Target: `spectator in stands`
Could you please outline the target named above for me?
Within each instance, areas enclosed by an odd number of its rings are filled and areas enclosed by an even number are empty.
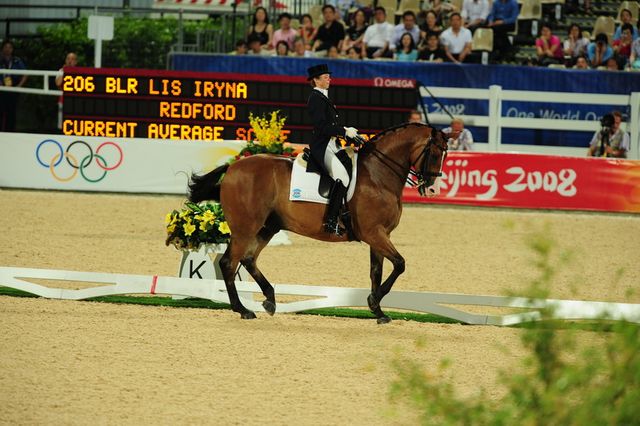
[[[418,57],[418,52],[412,35],[408,32],[403,34],[395,50],[394,59],[400,61],[416,61]]]
[[[607,35],[603,33],[598,33],[595,38],[595,42],[589,44],[587,50],[587,54],[592,68],[595,68],[606,65],[606,61],[614,55],[613,49],[608,45],[608,39]]]
[[[621,70],[620,65],[616,57],[612,55],[606,62],[605,67],[607,71],[617,71]]]
[[[322,11],[324,19],[324,22],[318,29],[315,36],[313,45],[311,50],[318,51],[328,50],[330,46],[336,46],[339,50],[345,37],[345,33],[343,25],[336,20],[336,15],[334,6],[327,4],[323,6]]]
[[[360,60],[361,58],[360,54],[361,50],[354,47],[352,47],[347,50],[347,54],[346,54],[348,59],[356,60]]]
[[[575,65],[572,67],[575,69],[590,69],[588,61],[586,57],[582,55],[577,57],[575,61]]]
[[[491,11],[487,19],[487,26],[493,29],[494,35],[494,56],[499,60],[509,59],[512,55],[512,46],[508,37],[508,33],[514,31],[516,22],[519,12],[519,6],[516,0],[494,0]]]
[[[70,52],[65,56],[65,61],[63,67],[59,69],[57,74],[55,78],[55,83],[58,88],[62,87],[64,73],[63,72],[64,67],[73,67],[77,66],[78,61],[77,60],[77,56],[75,52]]]
[[[260,42],[261,46],[263,46],[267,49],[272,49],[273,27],[269,22],[268,13],[264,7],[257,7],[253,15],[252,23],[248,31],[248,39],[252,36],[257,37]]]
[[[540,36],[537,38],[536,43],[537,59],[539,64],[543,66],[547,66],[550,64],[557,64],[562,62],[564,58],[563,51],[559,37],[553,35],[549,24],[543,23],[540,30]]]
[[[270,55],[269,51],[262,45],[262,40],[257,34],[253,34],[249,36],[247,41],[249,48],[247,55]]]
[[[620,18],[621,24],[617,28],[614,34],[613,39],[615,41],[620,39],[622,35],[623,27],[626,23],[627,24],[631,25],[632,30],[632,34],[633,40],[637,40],[639,36],[638,29],[632,26],[632,12],[628,9],[623,9],[620,13]]]
[[[327,53],[326,57],[332,59],[339,59],[340,57],[339,51],[338,50],[336,46],[330,46],[328,50],[327,49]]]
[[[464,0],[462,6],[461,15],[463,19],[465,28],[467,28],[473,33],[475,29],[485,24],[485,22],[489,14],[491,6],[490,5],[489,0]]]
[[[312,45],[315,35],[316,29],[313,25],[313,21],[312,17],[308,14],[303,14],[301,20],[301,24],[299,30],[300,34],[299,35],[302,40],[306,46],[310,49]]]
[[[430,62],[436,62],[440,63],[445,61],[447,57],[445,52],[439,43],[439,36],[435,33],[428,33],[426,37],[427,44],[425,48],[419,53],[418,59]]]
[[[280,40],[276,45],[275,49],[274,56],[289,56],[289,48],[287,42],[283,40]]]
[[[353,23],[346,31],[346,35],[343,41],[342,50],[345,54],[353,47],[361,51],[365,32],[367,28],[366,15],[362,9],[358,9],[353,16]]]
[[[408,116],[407,122],[412,123],[423,123],[422,116],[422,115],[419,111],[415,110],[411,110]]]
[[[287,44],[289,50],[293,49],[293,45],[298,34],[297,31],[291,28],[290,23],[292,18],[289,13],[283,13],[278,17],[278,21],[280,28],[274,32],[272,42],[273,46],[277,46],[280,41],[285,41]]]
[[[467,129],[465,129],[463,120],[459,118],[454,118],[451,122],[451,126],[442,130],[443,134],[448,135],[448,150],[453,151],[459,150],[460,151],[472,151],[473,139],[471,132]]]
[[[246,41],[244,40],[238,40],[235,45],[235,50],[230,54],[237,55],[242,55],[247,54],[248,50],[248,46]]]
[[[17,92],[0,91],[0,131],[11,132],[15,131],[16,123],[16,115],[19,96]],[[8,40],[4,40],[1,46],[0,70],[5,69],[22,70],[26,69],[24,62],[18,57],[14,56],[14,44]],[[27,75],[3,74],[0,85],[15,87],[22,87],[25,83],[27,79]]]
[[[622,26],[621,37],[613,42],[613,47],[614,53],[617,57],[621,65],[625,67],[628,65],[631,53],[631,45],[633,44],[632,33],[633,28],[631,24],[623,24]]]
[[[605,157],[626,158],[628,152],[630,147],[630,141],[629,134],[621,130],[622,114],[618,111],[614,111],[610,114],[606,114],[601,120],[602,129],[595,132],[589,145],[588,156]]]
[[[440,41],[444,48],[448,60],[455,63],[463,63],[467,57],[471,53],[472,43],[472,36],[471,31],[466,28],[462,27],[462,19],[460,14],[455,12],[450,15],[450,27],[440,35]]]
[[[640,38],[634,41],[631,48],[631,52],[630,56],[629,65],[630,68],[635,70],[640,69]]]
[[[425,38],[428,33],[435,33],[438,37],[442,33],[443,29],[438,23],[437,16],[434,11],[427,11],[425,15],[425,19],[424,23],[420,26],[421,34],[421,38]]]
[[[307,46],[301,37],[300,39],[300,37],[296,39],[294,43],[294,47],[292,56],[299,57],[312,57],[315,55],[311,51],[307,49]]]
[[[416,16],[414,12],[410,11],[405,11],[402,16],[402,22],[394,27],[393,35],[390,46],[393,51],[399,45],[404,34],[409,33],[412,37],[414,42],[414,46],[417,46],[420,40],[420,30],[416,23]]]
[[[426,0],[424,3],[424,9],[435,13],[437,17],[438,21],[442,21],[449,14],[453,12],[460,12],[454,4],[445,1],[439,0]]]
[[[389,47],[393,34],[394,26],[386,21],[386,12],[384,8],[380,7],[376,7],[374,17],[375,23],[369,26],[365,32],[361,54],[364,57],[373,58],[388,57],[392,57]]]
[[[571,24],[568,30],[568,35],[563,44],[564,55],[569,58],[566,65],[571,66],[576,63],[577,58],[586,54],[586,50],[589,43],[589,39],[582,36],[582,30],[578,24]]]

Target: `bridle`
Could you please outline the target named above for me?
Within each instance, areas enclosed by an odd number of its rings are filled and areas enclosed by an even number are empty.
[[[447,153],[447,145],[442,146],[443,154],[442,163],[439,172],[435,173],[429,171],[429,164],[437,157],[428,154],[431,146],[436,144],[431,134],[421,152],[411,165],[408,176],[404,176],[398,169],[404,171],[404,166],[374,147],[372,154],[401,179],[405,181],[410,187],[416,187],[421,195],[425,195],[426,178],[437,177],[442,177],[442,166]],[[418,163],[424,158],[420,168],[417,167]]]

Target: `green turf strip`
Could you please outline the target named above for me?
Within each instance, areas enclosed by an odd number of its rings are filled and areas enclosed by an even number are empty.
[[[229,305],[205,299],[198,299],[192,298],[180,300],[175,300],[169,297],[147,297],[125,296],[104,296],[85,300],[89,301],[107,303],[130,304],[187,308],[216,309],[229,309]],[[370,319],[376,318],[369,311],[363,310],[344,308],[323,308],[310,310],[298,313],[302,315],[313,315],[330,316],[347,318]],[[427,314],[404,312],[387,312],[387,315],[394,320],[414,321],[424,323],[432,323],[463,324],[459,321],[432,314]],[[6,287],[0,287],[0,295],[18,297],[40,297],[30,293],[19,290]]]

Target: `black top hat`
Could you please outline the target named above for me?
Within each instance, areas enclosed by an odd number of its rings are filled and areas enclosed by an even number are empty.
[[[308,68],[308,76],[307,80],[310,80],[324,74],[331,74],[331,70],[330,72],[327,64],[320,64]]]

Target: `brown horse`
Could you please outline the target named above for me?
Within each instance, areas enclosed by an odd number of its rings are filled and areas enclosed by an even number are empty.
[[[332,242],[348,241],[348,237],[325,233],[323,229],[323,218],[326,206],[321,204],[289,200],[290,178],[292,167],[292,159],[271,155],[254,155],[220,167],[202,176],[192,175],[189,201],[220,200],[231,231],[230,243],[220,262],[232,309],[246,319],[255,318],[255,314],[243,306],[238,296],[234,281],[235,272],[240,262],[256,281],[266,298],[262,305],[271,316],[275,313],[276,305],[273,288],[257,267],[256,262],[261,251],[278,231],[282,229],[316,239]],[[405,261],[390,240],[390,234],[398,225],[402,210],[401,195],[409,173],[418,178],[417,186],[421,195],[433,196],[439,194],[439,179],[446,154],[447,144],[443,133],[429,126],[420,124],[406,124],[383,131],[367,143],[360,151],[355,192],[348,205],[352,216],[353,229],[357,238],[370,246],[370,262],[371,293],[368,298],[368,304],[380,324],[391,321],[380,308],[380,301],[391,289],[395,281],[405,268]],[[393,264],[393,270],[382,284],[382,270],[384,257]]]

